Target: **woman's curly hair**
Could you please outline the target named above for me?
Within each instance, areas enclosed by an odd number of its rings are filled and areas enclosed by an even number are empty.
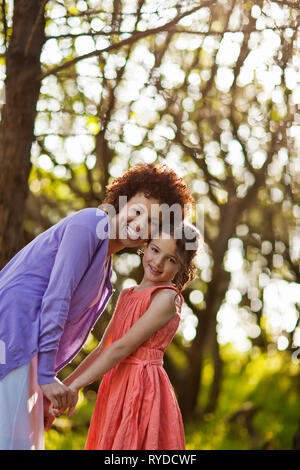
[[[170,206],[174,204],[181,204],[184,217],[188,214],[194,204],[194,200],[189,189],[184,180],[165,164],[161,163],[151,164],[138,164],[126,171],[122,176],[117,178],[110,184],[106,188],[106,195],[103,204],[113,205],[117,213],[119,212],[119,196],[126,196],[128,201],[139,192],[143,192],[146,197],[157,199],[161,205],[164,203]]]

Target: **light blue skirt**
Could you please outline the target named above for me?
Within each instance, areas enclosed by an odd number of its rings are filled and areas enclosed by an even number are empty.
[[[4,377],[0,382],[0,450],[44,450],[44,430],[43,407],[43,395],[37,381],[37,355],[31,361],[13,370]]]

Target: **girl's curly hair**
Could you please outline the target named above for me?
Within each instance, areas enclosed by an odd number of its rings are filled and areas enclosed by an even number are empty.
[[[117,178],[110,184],[106,188],[106,195],[102,204],[108,204],[113,205],[117,213],[119,212],[119,196],[126,196],[129,200],[139,192],[143,192],[146,197],[157,199],[161,205],[164,203],[170,206],[174,204],[181,204],[184,217],[188,214],[194,204],[194,200],[189,189],[184,180],[165,164],[161,163],[151,164],[138,164],[126,171],[122,176]]]
[[[185,220],[181,225],[179,235],[182,235],[177,238],[175,228],[175,233],[176,249],[177,247],[180,263],[180,268],[172,282],[179,292],[183,291],[187,284],[197,277],[197,267],[195,263],[197,255],[200,249],[203,249],[202,241],[202,236],[196,227]]]

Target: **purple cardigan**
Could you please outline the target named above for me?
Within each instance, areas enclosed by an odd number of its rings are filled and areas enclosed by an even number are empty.
[[[106,279],[99,297],[99,290],[104,273],[109,241],[109,220],[106,213],[97,208],[87,208],[72,214],[38,236],[13,257],[9,263],[0,271],[0,380],[13,369],[29,361],[38,353],[38,381],[40,385],[54,381],[57,372],[79,352],[93,326],[105,307],[112,293],[111,281],[112,261],[110,256]]]

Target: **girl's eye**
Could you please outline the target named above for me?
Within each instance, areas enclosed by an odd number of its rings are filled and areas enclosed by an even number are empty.
[[[152,249],[151,247],[152,251],[157,252],[158,250],[156,248],[152,247]]]
[[[175,264],[175,260],[171,258],[169,260],[174,264]]]

